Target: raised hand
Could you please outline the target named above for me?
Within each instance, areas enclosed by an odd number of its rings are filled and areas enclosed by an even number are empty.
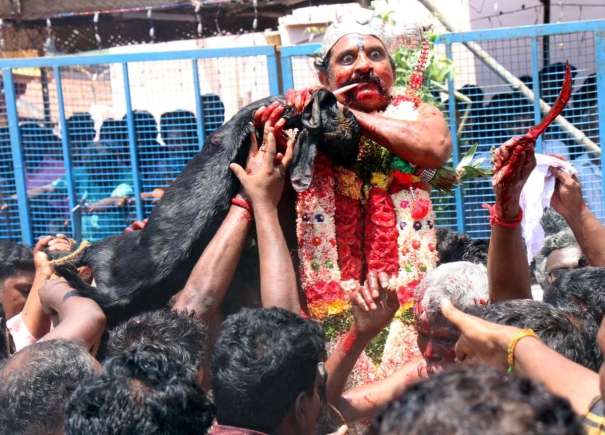
[[[287,145],[287,140],[283,134],[282,131],[286,121],[285,119],[281,117],[287,108],[278,101],[275,101],[268,106],[259,108],[254,115],[254,120],[253,124],[256,130],[265,132],[264,130],[268,124],[268,126],[272,127],[275,138],[282,148]]]
[[[395,314],[399,308],[399,303],[395,287],[389,285],[389,276],[384,272],[376,273],[370,271],[365,286],[360,286],[351,294],[350,299],[353,314],[358,333],[375,336],[392,321]]]
[[[483,320],[477,317],[466,314],[454,307],[450,301],[445,299],[441,301],[442,315],[462,333],[456,344],[455,348],[457,361],[466,362],[482,362],[496,368],[506,370],[508,366],[508,346],[514,336],[520,329],[514,327],[495,324]]]
[[[265,124],[262,146],[258,147],[255,135],[252,135],[252,144],[246,171],[240,165],[233,163],[230,168],[241,182],[247,198],[254,208],[266,205],[276,207],[283,191],[285,179],[285,173],[292,160],[294,140],[288,141],[285,154],[278,152],[274,132],[269,121]]]
[[[577,176],[571,176],[559,168],[551,167],[550,170],[556,179],[555,186],[551,200],[551,206],[568,221],[570,219],[579,213],[585,205],[583,197],[581,184]]]
[[[49,259],[45,251],[62,252],[67,252],[71,250],[72,244],[66,235],[62,234],[57,234],[54,238],[50,235],[41,237],[38,241],[33,250],[34,260],[34,264],[36,269],[36,273],[39,273],[49,278],[53,274],[53,270],[49,263]]]
[[[521,155],[530,149],[535,148],[535,143],[539,135],[543,133],[556,117],[560,115],[570,98],[572,87],[571,76],[569,65],[567,63],[565,76],[561,91],[555,103],[540,123],[530,129],[526,135],[521,137],[515,137],[506,142],[494,152],[493,160],[494,172],[494,177],[492,182],[494,187],[500,184],[510,184],[518,171],[518,167],[521,163]]]
[[[324,87],[322,86],[314,86],[299,90],[292,89],[287,91],[286,96],[286,105],[289,106],[294,107],[297,112],[302,112],[305,106],[309,103],[314,92],[319,89]]]

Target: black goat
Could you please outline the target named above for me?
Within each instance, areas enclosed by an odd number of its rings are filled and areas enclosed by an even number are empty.
[[[260,100],[246,107],[206,139],[203,149],[191,161],[169,187],[153,211],[144,229],[136,232],[127,232],[107,238],[87,247],[74,260],[54,266],[57,273],[65,278],[78,293],[96,301],[105,312],[110,326],[139,312],[159,308],[166,305],[172,295],[182,289],[197,261],[225,218],[233,198],[240,188],[240,183],[228,168],[232,161],[244,166],[249,151],[250,137],[254,129],[249,125],[257,109],[276,101],[285,102],[282,96]],[[305,190],[312,178],[312,166],[318,148],[343,163],[353,162],[357,155],[360,132],[359,125],[350,111],[339,109],[334,94],[324,89],[316,91],[301,115],[289,107],[283,116],[287,121],[284,129],[299,128],[291,170],[292,183],[298,191]],[[97,287],[90,286],[79,277],[75,268],[80,266],[91,266]]]

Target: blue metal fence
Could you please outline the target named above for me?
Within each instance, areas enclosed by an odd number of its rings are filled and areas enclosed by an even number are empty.
[[[60,232],[94,240],[118,232],[135,219],[148,217],[159,194],[201,146],[206,136],[248,102],[285,90],[318,84],[313,63],[319,44],[281,48],[281,80],[279,84],[276,52],[273,47],[258,47],[37,58],[0,61],[6,105],[0,100],[0,237],[31,243],[39,235]],[[440,95],[452,132],[457,132],[466,104],[447,104],[455,99],[456,88],[474,102],[460,134],[454,135],[454,164],[472,144],[479,143],[479,153],[486,157],[490,148],[523,131],[542,117],[538,103],[528,100],[472,53],[462,47],[466,43],[476,43],[497,63],[532,87],[537,99],[548,101],[560,88],[560,73],[556,67],[540,68],[545,63],[540,48],[548,36],[552,49],[548,59],[552,65],[570,58],[576,69],[573,99],[564,116],[598,145],[601,132],[605,131],[604,100],[598,96],[605,88],[605,21],[583,22],[441,35],[435,46],[455,62],[457,73],[448,79],[449,91]],[[487,213],[480,205],[494,200],[489,181],[471,181],[453,195],[434,195],[438,223],[478,237],[488,237]],[[564,154],[577,165],[590,208],[604,218],[602,158],[591,155],[564,129],[553,125],[538,143],[539,150]]]
[[[453,164],[457,164],[460,158],[473,144],[478,143],[478,157],[485,157],[485,165],[489,164],[491,147],[499,145],[514,135],[525,134],[530,126],[542,119],[539,103],[540,97],[550,104],[559,91],[562,78],[557,67],[541,68],[544,60],[539,48],[546,36],[554,47],[551,63],[555,64],[569,59],[576,67],[573,99],[563,115],[598,145],[600,132],[605,131],[605,117],[597,116],[605,110],[605,101],[597,97],[599,92],[603,93],[605,72],[605,20],[593,21],[445,34],[435,40],[435,49],[443,52],[454,61],[456,72],[448,78],[448,94],[441,93],[444,113],[449,119],[451,132],[458,132],[462,114],[467,103],[447,104],[456,100],[454,93],[457,90],[473,100],[472,108],[461,132],[454,134]],[[434,192],[434,204],[437,210],[437,224],[468,233],[475,237],[489,237],[488,212],[480,205],[494,202],[491,184],[488,180],[473,180],[466,182],[463,190],[457,189],[453,195]],[[605,216],[602,197],[603,183],[601,157],[591,156],[568,132],[553,124],[536,144],[539,151],[561,154],[576,164],[587,202],[593,211],[603,220]],[[316,84],[310,77],[314,77],[313,55],[319,50],[319,43],[281,48],[281,55],[284,89],[295,88]],[[535,102],[531,102],[488,67],[473,53],[461,47],[466,43],[476,43],[489,54],[492,63],[499,64],[513,75],[526,81],[535,94]]]
[[[201,147],[206,136],[248,102],[279,92],[276,55],[274,46],[162,52],[15,59],[0,61],[3,79],[4,101],[0,101],[0,118],[8,127],[0,130],[0,152],[3,158],[0,176],[1,213],[0,218],[0,238],[19,240],[31,245],[39,235],[61,232],[94,241],[120,231],[134,220],[147,218],[161,192]]]

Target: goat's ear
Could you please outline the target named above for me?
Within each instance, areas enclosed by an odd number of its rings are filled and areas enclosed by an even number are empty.
[[[290,169],[291,180],[294,190],[299,193],[305,191],[312,182],[314,169],[314,161],[317,154],[317,135],[309,134],[308,129],[304,129],[299,132],[294,148],[292,162]]]

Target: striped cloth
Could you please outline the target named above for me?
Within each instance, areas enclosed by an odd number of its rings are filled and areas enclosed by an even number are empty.
[[[596,397],[591,403],[588,409],[585,413],[584,416],[583,424],[586,431],[586,435],[594,435],[605,434],[605,407],[600,397]]]

